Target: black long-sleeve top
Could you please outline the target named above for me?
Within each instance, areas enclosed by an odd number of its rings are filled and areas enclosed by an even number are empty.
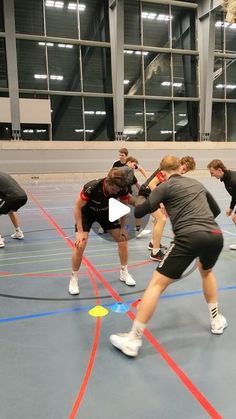
[[[231,196],[232,197],[230,205],[230,209],[232,209],[233,210],[236,204],[236,171],[226,170],[224,173],[223,177],[220,179],[224,184],[226,189]],[[235,212],[236,214],[236,209]]]
[[[197,231],[219,231],[219,227],[214,218],[220,214],[221,210],[213,197],[199,181],[177,174],[173,174],[166,182],[164,182],[152,191],[149,197],[143,204],[139,205],[135,208],[134,214],[136,218],[141,218],[147,214],[153,212],[159,207],[160,203],[164,204],[170,219],[174,233],[178,234],[182,232],[185,234]]]

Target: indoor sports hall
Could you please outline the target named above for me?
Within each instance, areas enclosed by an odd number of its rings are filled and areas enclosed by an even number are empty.
[[[1,419],[131,419],[221,419],[232,419],[236,417],[234,400],[236,323],[236,233],[234,217],[236,192],[236,182],[229,185],[224,178],[216,177],[208,165],[214,160],[223,162],[226,172],[234,179],[236,172],[235,74],[236,46],[236,2],[231,0],[224,4],[218,1],[138,0],[61,0],[0,0],[0,325],[0,349]],[[219,311],[227,320],[221,332],[213,333],[198,267],[199,259],[195,257],[182,275],[161,294],[158,306],[145,328],[138,356],[127,356],[111,344],[110,335],[129,332],[142,306],[143,296],[156,269],[164,266],[175,238],[172,215],[167,220],[161,240],[164,257],[158,261],[151,259],[150,243],[153,239],[153,216],[149,214],[142,218],[140,231],[135,223],[134,210],[131,204],[126,205],[125,231],[128,237],[128,271],[135,282],[131,285],[120,278],[122,266],[119,246],[102,227],[105,217],[119,224],[122,215],[104,212],[101,217],[102,225],[96,222],[92,225],[78,274],[79,293],[69,292],[75,246],[81,247],[75,225],[80,229],[77,213],[78,203],[84,200],[83,214],[89,219],[86,207],[93,198],[89,195],[91,186],[101,181],[103,200],[113,195],[120,206],[123,198],[107,192],[106,186],[110,173],[122,180],[121,169],[132,156],[137,162],[131,170],[136,180],[129,190],[137,204],[140,188],[169,154],[177,159],[192,155],[196,164],[195,170],[178,175],[162,170],[166,177],[144,201],[149,202],[155,191],[165,191],[175,175],[209,191],[222,212],[215,219],[223,236],[223,246],[213,270],[216,276]],[[208,246],[204,257],[208,258],[213,249]],[[114,162],[118,163],[118,172],[111,171]],[[119,192],[123,188],[115,182]],[[189,217],[189,224],[197,222]],[[126,154],[121,165],[121,154]]]

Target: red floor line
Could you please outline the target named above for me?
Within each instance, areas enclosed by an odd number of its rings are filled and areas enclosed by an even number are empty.
[[[175,373],[181,381],[194,397],[201,405],[208,414],[214,419],[223,419],[223,418],[197,388],[182,370],[178,366],[163,347],[159,343],[155,337],[147,330],[145,332],[145,336],[152,345],[161,356],[165,360],[168,365]],[[110,293],[115,300],[119,302],[123,301],[119,295],[107,282],[86,257],[83,257],[83,260],[89,269],[97,278]],[[34,202],[38,205],[41,210],[46,218],[54,227],[57,230],[58,234],[62,236],[64,240],[66,240],[70,247],[74,246],[73,242],[70,239],[66,238],[66,235],[61,228],[56,222],[46,211],[37,200],[30,194],[29,194]],[[127,314],[132,320],[135,318],[134,314],[130,311],[128,311]]]
[[[98,347],[101,328],[101,318],[97,316],[96,321],[95,334],[93,342],[92,350],[91,351],[87,368],[79,391],[73,406],[72,409],[71,413],[69,415],[69,419],[73,419],[75,418],[78,411],[83,398],[86,391],[89,380],[92,373],[92,372]],[[95,292],[95,293],[98,297],[97,302],[97,304],[100,304],[99,293],[99,292],[96,281],[93,276],[93,272],[91,272],[89,268],[88,269],[87,267],[89,276],[94,288]]]

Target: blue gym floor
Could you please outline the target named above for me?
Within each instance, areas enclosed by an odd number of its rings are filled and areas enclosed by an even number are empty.
[[[205,184],[220,204],[222,211],[218,221],[224,232],[225,246],[215,269],[218,279],[220,308],[230,324],[222,336],[210,335],[208,310],[201,291],[201,282],[194,263],[187,271],[183,279],[169,288],[164,295],[154,316],[148,326],[143,346],[137,359],[129,359],[110,345],[108,336],[112,333],[129,331],[136,311],[135,305],[149,281],[156,264],[149,260],[148,244],[151,236],[129,240],[129,269],[137,282],[136,287],[130,288],[119,281],[119,267],[116,244],[101,237],[91,233],[80,275],[80,296],[73,297],[68,294],[68,282],[70,274],[71,247],[74,239],[73,205],[83,183],[49,183],[33,182],[21,185],[29,192],[29,202],[19,212],[25,239],[21,241],[11,239],[12,226],[7,215],[0,218],[0,231],[5,240],[5,248],[0,249],[1,278],[0,295],[0,390],[1,419],[64,419],[68,418],[93,419],[176,419],[217,418],[232,419],[236,417],[236,409],[234,405],[236,375],[235,354],[236,332],[235,322],[236,314],[235,294],[236,290],[236,252],[228,249],[228,245],[236,243],[236,230],[231,219],[226,217],[224,211],[229,207],[230,197],[221,183],[207,175],[193,175]],[[164,244],[168,244],[172,236],[169,223],[165,230]]]

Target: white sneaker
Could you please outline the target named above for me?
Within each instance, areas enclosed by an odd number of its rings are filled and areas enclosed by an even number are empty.
[[[234,250],[236,250],[236,243],[235,245],[231,245],[230,244],[229,249]]]
[[[21,231],[16,231],[15,233],[11,235],[11,238],[20,240],[24,238],[24,235],[22,231],[20,230]]]
[[[211,325],[211,332],[214,334],[222,334],[224,330],[228,325],[226,318],[222,315],[220,313],[217,317],[217,320],[212,322]]]
[[[5,242],[3,238],[1,236],[0,239],[0,248],[4,248],[5,246]]]
[[[78,284],[78,278],[73,276],[73,274],[70,279],[69,286],[69,293],[72,295],[78,295],[80,292]]]
[[[142,341],[141,339],[137,339],[131,338],[129,333],[121,333],[117,334],[114,334],[110,336],[110,340],[111,344],[122,352],[126,355],[130,357],[136,357],[140,348],[142,345]]]
[[[144,237],[151,233],[151,230],[140,229],[140,230],[135,232],[137,233],[135,234],[137,239]]]
[[[120,269],[120,281],[125,282],[126,285],[130,286],[134,286],[136,285],[136,281],[134,279],[129,273],[127,270]]]

